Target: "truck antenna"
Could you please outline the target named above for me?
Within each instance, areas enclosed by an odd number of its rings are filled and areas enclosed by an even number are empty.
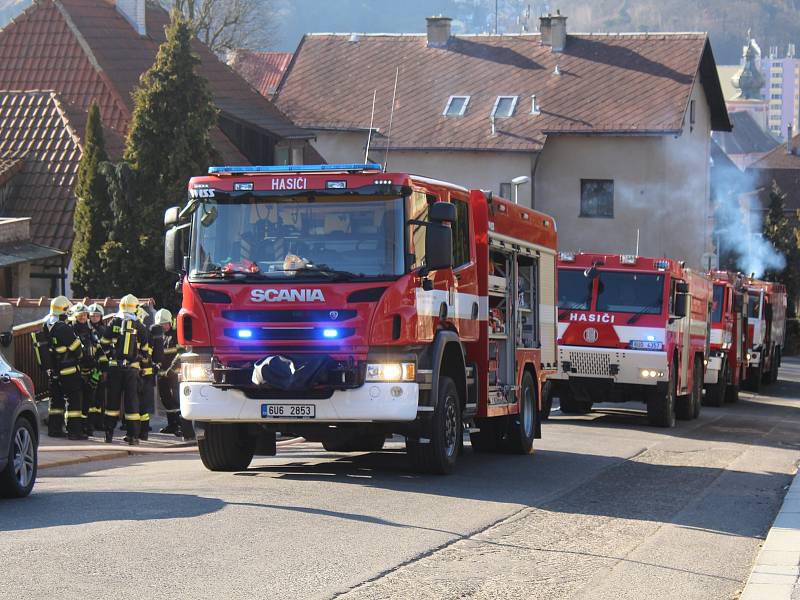
[[[373,130],[374,116],[375,112],[376,96],[377,90],[374,90],[373,95],[372,107],[371,114],[368,136],[365,153],[364,162],[365,164],[369,162],[368,157],[371,143],[371,139]]]
[[[388,164],[389,145],[390,145],[392,125],[395,106],[395,102],[399,75],[399,65],[396,69],[396,73],[393,92],[389,124],[387,134],[387,142],[383,167],[383,172],[386,172]]]
[[[639,228],[637,228],[636,233],[636,246],[635,255],[637,258],[639,254],[640,236],[640,232]]]

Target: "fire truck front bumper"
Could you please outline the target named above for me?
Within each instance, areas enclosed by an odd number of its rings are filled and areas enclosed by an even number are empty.
[[[746,356],[747,360],[747,367],[756,367],[760,366],[761,360],[761,352],[757,350],[749,350]]]
[[[182,418],[195,421],[279,423],[284,422],[397,422],[412,421],[417,417],[419,398],[419,384],[414,382],[369,382],[358,388],[332,391],[330,397],[309,399],[251,398],[240,389],[219,387],[205,382],[199,383],[185,382],[180,384],[180,401]]]
[[[669,370],[666,352],[636,350],[565,346],[560,346],[557,374],[553,378],[562,380],[603,379],[617,384],[650,385],[654,386],[669,379]]]
[[[724,354],[720,351],[714,351],[711,356],[709,356],[706,368],[706,372],[704,378],[704,384],[714,384],[718,383],[723,364]]]

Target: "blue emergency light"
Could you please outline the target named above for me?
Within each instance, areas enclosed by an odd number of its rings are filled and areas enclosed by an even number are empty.
[[[254,332],[250,329],[238,329],[237,334],[238,338],[243,339],[248,339],[252,338]]]
[[[339,330],[332,328],[325,328],[322,333],[324,338],[332,339],[333,338],[337,338],[339,334]]]
[[[382,166],[377,163],[351,163],[347,164],[296,165],[240,166],[213,166],[208,168],[208,174],[229,173],[284,173],[342,171],[382,170]]]

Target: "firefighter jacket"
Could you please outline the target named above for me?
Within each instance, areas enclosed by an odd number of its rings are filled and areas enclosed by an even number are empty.
[[[82,354],[80,365],[81,374],[87,376],[97,367],[96,356],[98,341],[95,336],[94,332],[88,323],[82,323],[75,321],[72,326],[75,334],[81,342]]]
[[[81,342],[69,324],[63,318],[46,322],[43,332],[49,337],[50,375],[60,377],[78,374],[83,352]]]
[[[180,355],[185,352],[184,347],[178,344],[177,331],[174,327],[168,331],[163,333],[163,353],[162,368],[159,373],[162,377],[172,373],[177,373],[179,367]]]
[[[155,375],[159,369],[163,359],[163,328],[159,325],[151,325],[149,328],[147,341],[143,347],[144,352],[141,360],[142,376],[147,377]]]
[[[95,324],[90,322],[89,326],[93,333],[94,339],[96,340],[95,351],[95,355],[97,367],[101,372],[107,372],[109,360],[108,353],[108,347],[103,342],[104,338],[106,338],[109,328],[102,322]]]
[[[148,351],[144,348],[147,344],[148,333],[141,321],[121,316],[115,316],[108,326],[105,337],[100,340],[107,353],[109,361],[109,367],[128,367],[137,369],[141,368],[141,360],[143,355],[148,355]]]

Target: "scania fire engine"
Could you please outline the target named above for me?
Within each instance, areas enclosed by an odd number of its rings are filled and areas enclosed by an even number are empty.
[[[568,414],[586,414],[596,402],[645,400],[649,420],[654,426],[673,427],[676,419],[692,419],[699,415],[710,325],[711,282],[705,275],[691,271],[676,260],[625,255],[562,253],[559,260],[558,293],[558,371],[550,383],[552,396],[559,398],[561,411]]]
[[[271,167],[215,167],[190,181],[188,205],[167,210],[165,260],[168,269],[181,273],[182,306],[178,319],[179,341],[191,350],[182,356],[181,412],[196,424],[202,461],[211,470],[246,469],[254,455],[275,454],[275,433],[301,436],[332,451],[379,451],[390,434],[404,435],[408,455],[416,470],[440,473],[452,471],[468,428],[474,449],[529,453],[540,434],[540,384],[555,365],[556,339],[555,306],[556,228],[553,218],[480,191],[406,173],[384,173],[378,164]]]
[[[745,284],[748,291],[747,320],[748,324],[747,379],[747,388],[753,391],[759,391],[761,383],[771,383],[777,380],[778,372],[781,362],[786,326],[787,293],[784,285],[777,283],[763,281],[750,278]]]
[[[712,271],[710,275],[713,281],[712,324],[708,362],[704,380],[705,386],[704,405],[721,406],[726,402],[736,402],[741,384],[746,374],[747,360],[747,318],[745,309],[747,302],[747,292],[742,274],[725,271]]]

